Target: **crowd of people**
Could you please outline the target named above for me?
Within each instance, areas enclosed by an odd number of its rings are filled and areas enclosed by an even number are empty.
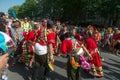
[[[67,24],[65,23],[61,23],[58,21],[54,22],[48,19],[34,20],[29,20],[28,18],[20,19],[14,19],[13,17],[9,19],[5,17],[4,13],[0,12],[0,40],[2,36],[2,32],[5,34],[9,35],[9,40],[4,44],[5,48],[6,46],[5,51],[2,45],[6,41],[1,40],[0,43],[0,47],[6,54],[1,55],[0,58],[0,70],[4,69],[8,65],[7,60],[8,62],[9,54],[13,64],[9,65],[13,67],[17,65],[17,61],[18,62],[26,63],[25,64],[29,69],[28,73],[30,73],[29,78],[31,80],[47,80],[47,76],[49,75],[51,71],[54,71],[54,56],[58,56],[58,57],[62,56],[66,56],[66,58],[68,58],[67,64],[66,62],[67,67],[66,71],[67,71],[68,80],[81,80],[81,76],[80,71],[81,68],[86,70],[87,71],[92,75],[96,77],[102,77],[104,76],[102,66],[102,61],[105,59],[101,55],[100,47],[101,48],[108,46],[109,50],[111,50],[114,54],[119,55],[120,55],[120,32],[119,28],[112,28],[110,27],[106,29],[104,28],[96,28],[96,27],[92,25],[88,25],[87,27],[79,27],[72,25]],[[39,75],[39,69],[41,69],[42,67],[43,73]],[[6,51],[10,49],[14,49],[9,53]],[[5,38],[7,37],[2,37]]]

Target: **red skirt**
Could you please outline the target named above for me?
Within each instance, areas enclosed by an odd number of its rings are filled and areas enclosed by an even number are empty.
[[[94,53],[94,55],[92,55],[92,60],[88,60],[88,61],[90,64],[94,64],[94,66],[99,67],[101,67],[102,66],[99,53]]]
[[[93,64],[95,65],[93,66],[100,67],[102,66],[99,53],[93,53],[95,54],[91,57],[93,58],[92,61]]]

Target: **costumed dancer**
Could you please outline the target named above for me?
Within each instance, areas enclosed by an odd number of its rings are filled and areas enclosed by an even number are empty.
[[[86,32],[86,48],[87,48],[89,52],[92,57],[89,61],[92,65],[92,70],[90,72],[93,76],[102,77],[103,75],[103,71],[101,62],[100,57],[99,51],[97,45],[92,37],[93,37],[93,32],[88,32],[90,31]]]
[[[101,38],[101,34],[96,28],[95,33],[95,40],[98,45],[100,45]]]
[[[38,32],[37,31],[35,46],[35,66],[33,75],[32,79],[35,80],[43,80],[49,77],[49,71],[53,71],[54,70],[53,61],[54,61],[53,58],[54,51],[53,47],[55,43],[55,34],[52,29],[53,25],[53,22],[48,20],[46,22],[46,19],[43,23],[43,26],[38,27],[40,28]],[[44,73],[40,74],[39,70],[43,70],[42,72]]]
[[[88,54],[89,54],[87,50],[82,43],[83,42],[80,42],[76,39],[71,36],[69,32],[65,34],[65,39],[62,43],[61,48],[62,53],[68,55],[67,70],[67,72],[68,80],[81,80],[81,77],[80,70],[82,63],[84,65],[83,62],[84,64],[85,60],[84,56],[83,56],[86,51]],[[86,69],[90,68],[90,66],[91,65],[87,64],[88,65],[83,67],[86,67]],[[78,35],[74,37],[79,38],[80,38],[80,35]]]
[[[25,62],[27,66],[28,64],[29,68],[32,64],[34,57],[34,47],[35,35],[34,37],[35,33],[35,30],[32,30],[28,31],[25,35],[23,32],[24,41],[23,39],[22,46],[22,54],[20,58],[20,62],[21,60],[24,64]]]
[[[64,39],[61,46],[61,50],[63,54],[65,54],[70,55],[68,57],[67,68],[67,72],[68,80],[81,80],[80,67],[81,63],[79,55],[76,55],[76,52],[72,50],[75,50],[73,48],[75,47],[73,46],[77,46],[73,44],[77,42],[76,41],[74,38],[72,40],[70,33],[66,33],[65,36],[65,41]],[[73,41],[74,39],[74,43]]]
[[[114,54],[115,53],[117,55],[119,55],[120,53],[120,30],[116,30],[116,32],[113,37],[113,42],[112,40],[111,46]]]
[[[76,34],[76,27],[74,26],[70,27],[73,28],[69,31],[71,32],[71,36],[74,38]]]
[[[82,42],[82,38],[81,34],[77,33],[75,36],[75,37],[77,40],[77,41],[81,46],[79,47],[81,47],[78,52],[79,53],[83,51],[84,54],[80,55],[80,59],[82,64],[81,65],[82,68],[87,71],[91,70],[91,66],[88,62],[87,63],[88,59],[92,58],[92,57],[89,52],[86,48],[84,42],[83,40]]]
[[[19,21],[15,21],[12,23],[11,32],[11,36],[13,40],[15,43],[15,48],[13,54],[12,58],[13,56],[13,61],[12,66],[14,66],[18,58],[22,53],[22,46],[23,34],[23,30],[20,25],[20,22]]]
[[[93,39],[94,39],[97,45],[99,50],[100,58],[103,62],[104,61],[104,57],[103,59],[100,49],[100,44],[101,38],[101,34],[98,30],[97,28],[94,28],[93,34],[94,33]]]
[[[57,25],[56,29],[56,33],[55,42],[56,43],[55,54],[58,56],[62,55],[61,54],[60,50],[61,42],[59,35],[60,35],[60,25]]]
[[[25,17],[24,22],[22,25],[22,26],[24,30],[25,34],[29,33],[30,30],[31,32],[32,28],[32,27],[28,21],[27,17],[26,19]]]
[[[109,47],[110,49],[110,43],[111,44],[113,37],[113,31],[111,27],[108,28],[108,32],[109,42],[110,42]]]
[[[108,28],[105,35],[105,44],[104,42],[103,47],[107,45],[108,45],[109,49],[110,47],[110,46],[112,39],[113,34],[112,33],[112,28]]]
[[[24,63],[25,63],[28,68],[28,72],[27,75],[30,80],[32,79],[32,75],[34,74],[34,66],[35,62],[34,64],[35,50],[34,48],[36,40],[38,40],[38,37],[35,36],[39,34],[38,30],[39,32],[39,28],[38,24],[34,24],[34,26],[35,26],[33,30],[31,30],[26,34],[24,34],[24,40],[22,45],[23,53],[20,57],[20,61]]]
[[[68,32],[68,27],[64,24],[62,24],[62,28],[63,27],[60,32],[60,35],[59,36],[61,41],[62,41],[66,38],[64,38],[64,34]]]
[[[21,28],[25,29],[24,28],[24,24],[25,24],[23,19],[20,19]]]

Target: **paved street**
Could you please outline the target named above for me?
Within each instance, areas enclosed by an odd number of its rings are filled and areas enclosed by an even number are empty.
[[[85,73],[82,69],[81,72],[83,80],[120,80],[120,56],[118,56],[114,55],[109,52],[102,51],[102,56],[104,57],[105,61],[103,63],[104,77],[100,78],[97,78],[93,77],[87,73]],[[55,55],[55,72],[52,72],[50,75],[52,79],[50,80],[67,80],[66,71],[66,63],[67,59],[62,57],[56,57]],[[26,67],[22,65],[24,64],[19,64],[14,67],[9,67],[9,72],[8,77],[9,75],[9,80],[28,80],[27,77],[27,68],[24,68]]]

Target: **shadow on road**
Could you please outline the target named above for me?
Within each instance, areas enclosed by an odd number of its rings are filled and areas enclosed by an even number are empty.
[[[28,71],[23,63],[19,63],[19,64],[14,65],[16,66],[12,66],[10,65],[8,69],[12,72],[17,73],[21,76],[22,76],[24,80],[28,80],[27,73],[28,75]],[[15,77],[17,79],[16,77],[18,77],[14,75],[13,77]]]
[[[120,63],[118,59],[120,59],[117,57],[114,58],[118,58],[116,59],[112,58],[112,56],[106,57],[107,59],[105,60],[108,60],[103,62],[103,67],[104,77],[100,78],[96,78],[91,75],[86,71],[82,69],[81,69],[80,73],[81,71],[82,80],[119,80],[120,78],[120,71],[119,67],[120,69]],[[55,71],[51,72],[50,72],[49,76],[51,79],[52,80],[67,80],[66,71],[66,64],[67,60],[66,58],[56,57],[55,58],[55,63],[54,61],[55,65]],[[9,70],[12,72],[18,73],[21,77],[22,76],[24,80],[28,80],[28,71],[25,65],[21,63],[17,64],[16,66],[12,67],[10,65]],[[16,77],[18,76],[14,76],[13,75],[11,76]],[[17,78],[15,79],[17,80]]]
[[[8,69],[12,72],[16,73],[23,77],[23,80],[30,80],[28,78],[29,72],[28,68],[24,65],[26,64],[21,63],[17,63],[16,65],[12,67],[11,65],[11,61],[9,61],[9,65],[10,65]],[[67,78],[54,71],[52,72],[50,72],[48,76],[51,80],[67,80]],[[65,65],[59,62],[55,62],[55,65],[60,65],[58,66],[62,67]],[[15,77],[17,79],[16,77],[18,76],[12,76]],[[63,66],[60,66],[61,65]],[[42,71],[41,70],[41,72],[42,72]],[[40,72],[40,74],[41,74],[41,73]]]
[[[84,79],[82,80],[87,79],[94,79],[94,76],[90,75],[88,71],[84,70],[81,68],[80,73],[81,73],[81,77]],[[67,66],[65,62],[62,62],[58,60],[55,60],[55,64],[56,66],[61,68],[65,70],[67,69]],[[64,79],[59,79],[62,80]],[[66,78],[65,80],[67,80]],[[66,72],[66,74],[67,74],[67,73]]]
[[[50,76],[51,80],[67,80],[67,78],[55,72],[51,72]]]
[[[104,75],[105,73],[105,78],[109,80],[119,80],[120,78],[119,74],[120,76],[120,68],[119,70],[120,66],[119,62],[120,64],[120,62],[114,59],[110,58],[109,57],[109,61],[105,61],[105,63],[104,61],[105,65],[103,65],[103,69],[105,70]]]
[[[89,72],[81,68],[81,75],[83,79],[94,79],[94,76],[90,75]]]
[[[55,65],[63,69],[66,69],[66,65],[67,67],[66,63],[65,63],[55,60],[54,63]]]
[[[108,66],[103,65],[104,70],[105,68],[104,75],[105,73],[104,78],[107,80],[119,80],[120,79],[120,75],[119,77],[120,74],[119,71],[115,70],[117,69],[106,67]]]

